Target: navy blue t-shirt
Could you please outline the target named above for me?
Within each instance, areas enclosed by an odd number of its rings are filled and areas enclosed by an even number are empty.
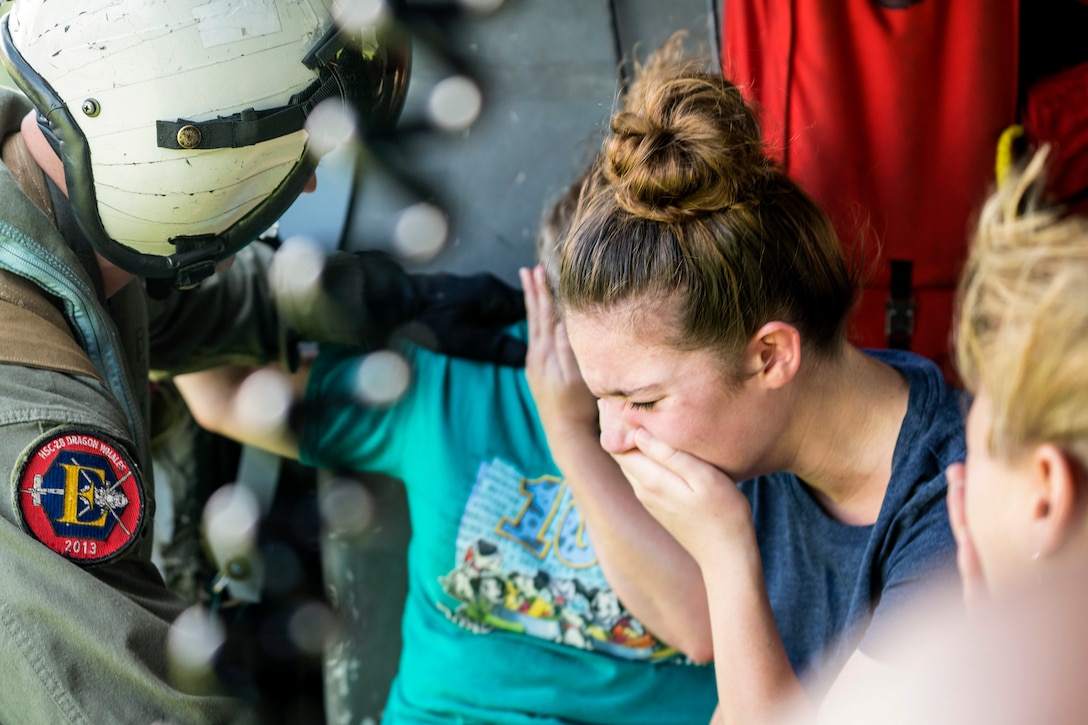
[[[903,603],[910,601],[939,578],[955,576],[955,544],[946,513],[946,466],[965,457],[963,393],[947,385],[939,369],[931,361],[905,351],[882,350],[865,352],[897,369],[910,385],[908,407],[893,454],[892,474],[876,523],[857,527],[833,520],[817,503],[807,486],[792,474],[778,473],[741,482],[739,486],[750,502],[770,601],[791,665],[805,683],[832,676],[856,648],[866,652],[867,643],[895,614]]]

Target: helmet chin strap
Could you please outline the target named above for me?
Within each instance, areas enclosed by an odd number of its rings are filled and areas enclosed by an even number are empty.
[[[177,238],[171,240],[175,245],[177,252],[165,258],[177,267],[173,277],[174,285],[179,289],[189,289],[197,286],[205,278],[214,273],[216,265],[225,255],[226,243],[221,235],[203,235]]]

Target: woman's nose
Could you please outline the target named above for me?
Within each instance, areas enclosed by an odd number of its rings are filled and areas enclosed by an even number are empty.
[[[627,452],[635,448],[634,435],[636,428],[624,419],[621,400],[600,399],[598,402],[600,426],[600,439],[601,445],[609,454],[618,454]]]

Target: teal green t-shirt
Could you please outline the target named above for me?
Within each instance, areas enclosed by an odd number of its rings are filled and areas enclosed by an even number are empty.
[[[327,469],[378,472],[401,479],[406,487],[413,535],[408,550],[409,588],[404,614],[402,658],[383,721],[386,725],[423,722],[675,724],[707,724],[717,703],[713,667],[696,665],[655,639],[622,605],[606,581],[570,491],[550,455],[523,371],[445,357],[413,345],[401,349],[412,376],[406,391],[393,405],[373,406],[357,401],[363,358],[343,348],[323,348],[314,365],[306,397],[309,411],[299,444],[302,462]]]

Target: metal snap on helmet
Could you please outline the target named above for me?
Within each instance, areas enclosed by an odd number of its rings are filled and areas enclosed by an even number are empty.
[[[235,253],[270,227],[302,191],[319,161],[309,149],[305,118],[322,100],[338,97],[362,111],[364,125],[392,125],[404,104],[410,58],[407,39],[377,30],[346,32],[333,19],[333,0],[16,0],[0,27],[0,54],[11,77],[38,109],[39,124],[64,163],[67,190],[81,228],[99,253],[123,269],[145,277],[173,279],[178,287],[192,286],[213,271],[215,263]]]

